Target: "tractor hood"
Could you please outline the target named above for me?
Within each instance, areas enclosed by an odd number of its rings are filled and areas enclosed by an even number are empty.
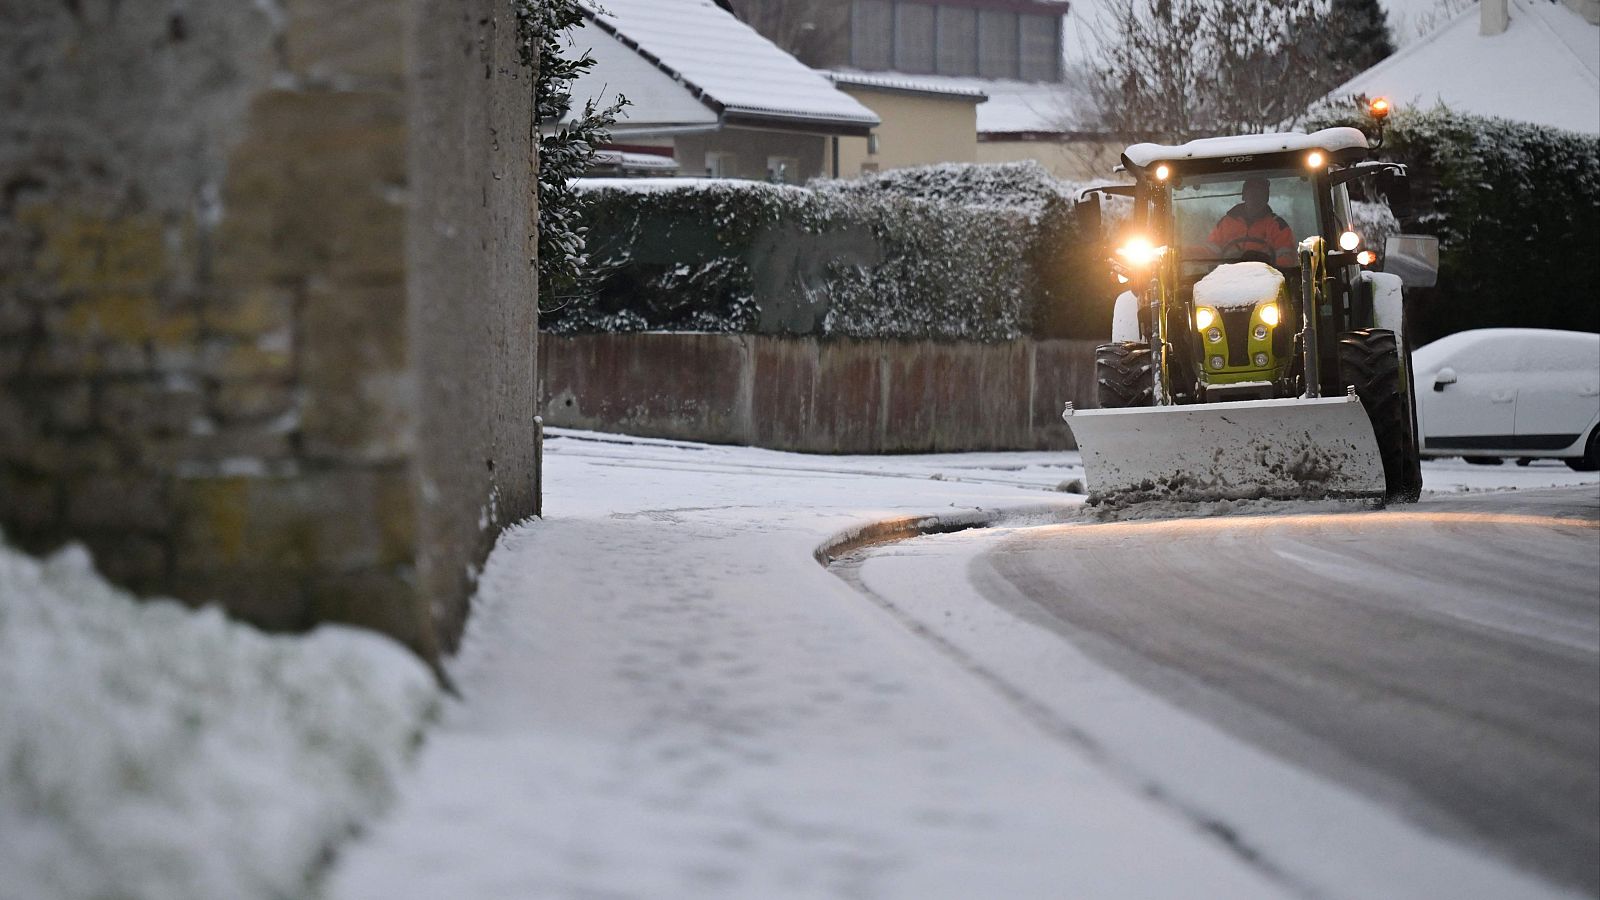
[[[1249,309],[1263,302],[1275,301],[1284,293],[1286,281],[1280,271],[1269,265],[1259,262],[1242,262],[1220,265],[1195,284],[1193,294],[1196,305],[1213,307],[1220,310]]]

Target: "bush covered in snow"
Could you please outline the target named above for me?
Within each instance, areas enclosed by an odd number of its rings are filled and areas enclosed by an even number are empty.
[[[1512,326],[1597,330],[1600,318],[1593,299],[1600,279],[1600,138],[1524,123],[1439,111],[1398,111],[1393,117],[1380,155],[1410,165],[1418,217],[1403,230],[1439,236],[1441,245],[1441,268],[1438,289],[1425,297],[1416,310],[1420,342],[1470,328]],[[1351,124],[1327,116],[1321,124]]]
[[[829,335],[869,338],[1004,340],[1027,334],[1063,334],[1075,305],[1109,307],[1109,290],[1099,266],[1072,270],[1076,242],[1071,213],[1072,186],[1057,182],[1035,163],[998,166],[941,166],[895,172],[856,181],[823,181],[804,188],[721,180],[603,181],[586,182],[597,290],[545,314],[544,328],[555,333],[642,330],[717,331]]]
[[[210,608],[196,612],[171,601],[141,602],[99,579],[82,549],[70,548],[42,562],[0,545],[0,835],[0,896],[31,898],[279,898],[307,896],[330,851],[385,805],[438,695],[434,678],[411,654],[382,637],[352,629],[325,627],[305,637],[268,637]]]

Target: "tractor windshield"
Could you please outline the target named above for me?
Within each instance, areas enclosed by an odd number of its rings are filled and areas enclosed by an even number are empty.
[[[1256,260],[1286,269],[1298,266],[1296,246],[1301,239],[1319,233],[1314,181],[1309,173],[1287,169],[1245,173],[1234,172],[1185,177],[1171,192],[1177,242],[1183,249],[1183,267],[1186,275],[1200,275],[1225,262]]]

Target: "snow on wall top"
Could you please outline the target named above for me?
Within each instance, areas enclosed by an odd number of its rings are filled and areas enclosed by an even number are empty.
[[[1278,298],[1286,280],[1276,268],[1262,262],[1242,262],[1217,267],[1195,284],[1193,294],[1195,303],[1220,309],[1251,308],[1261,301]]]
[[[710,0],[582,0],[587,14],[603,29],[614,34],[724,113],[818,123],[869,127],[879,124],[879,118],[871,111]]]
[[[1504,33],[1482,36],[1476,4],[1427,37],[1407,47],[1335,89],[1328,97],[1337,100],[1356,94],[1387,97],[1395,104],[1422,107],[1441,105],[1455,111],[1528,122],[1588,134],[1600,134],[1600,26],[1591,25],[1565,4],[1536,0],[1509,0],[1510,24]]]
[[[1369,146],[1365,136],[1360,130],[1348,126],[1321,130],[1309,135],[1297,132],[1198,139],[1181,145],[1135,144],[1125,151],[1128,160],[1142,169],[1159,160],[1204,159],[1316,149],[1331,152],[1354,148],[1365,149]]]

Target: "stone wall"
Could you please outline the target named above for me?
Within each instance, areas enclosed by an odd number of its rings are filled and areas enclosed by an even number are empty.
[[[138,590],[219,603],[250,622],[288,630],[336,619],[380,628],[433,659],[455,639],[473,566],[481,562],[496,525],[532,511],[533,214],[530,80],[515,61],[509,5],[495,0],[236,0],[197,4],[165,0],[22,0],[0,15],[0,288],[0,525],[11,542],[40,553],[71,539],[85,541],[109,576]]]
[[[1093,341],[1024,340],[995,344],[968,342],[828,340],[750,335],[646,333],[540,337],[541,409],[547,425],[819,453],[938,452],[981,450],[1072,449],[1075,445],[1060,416],[1065,400],[1087,409],[1094,405]]]

